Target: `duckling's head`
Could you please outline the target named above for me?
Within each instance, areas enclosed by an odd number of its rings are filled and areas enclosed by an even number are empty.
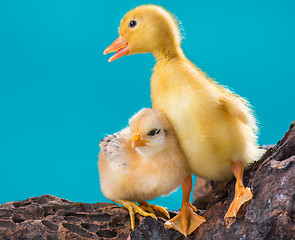
[[[173,58],[180,50],[181,39],[178,24],[174,17],[162,7],[153,5],[142,5],[128,12],[122,19],[119,29],[119,38],[111,45],[105,49],[104,54],[116,51],[116,52],[109,60],[109,62],[117,59],[122,56],[140,53],[146,53],[151,52],[157,58],[166,57]]]
[[[162,112],[157,110],[144,108],[132,117],[129,121],[129,125],[131,130],[132,138],[132,147],[135,148],[138,153],[145,157],[149,157],[154,155],[158,153],[167,147],[173,147],[173,141],[176,139],[174,135],[173,130],[168,120]]]

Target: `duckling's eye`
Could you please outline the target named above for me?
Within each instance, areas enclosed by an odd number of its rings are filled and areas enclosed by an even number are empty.
[[[154,129],[150,131],[146,134],[149,136],[153,136],[158,133],[158,129]]]
[[[130,27],[132,28],[136,26],[137,22],[135,20],[131,20],[133,21],[130,21],[129,26]]]

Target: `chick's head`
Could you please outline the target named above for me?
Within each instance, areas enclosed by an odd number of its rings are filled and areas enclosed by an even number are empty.
[[[180,48],[181,39],[177,22],[172,15],[163,8],[159,6],[151,5],[142,5],[128,12],[122,19],[119,29],[119,38],[103,52],[104,54],[117,51],[108,61],[112,61],[124,55],[129,55],[139,53],[143,53],[152,52],[156,57],[163,54],[172,54]]]
[[[158,153],[163,150],[171,144],[170,139],[176,139],[172,137],[173,131],[171,126],[169,122],[163,113],[157,110],[151,109],[142,109],[130,119],[129,123],[132,137],[132,147],[135,148],[138,153],[145,157],[149,157],[154,155]]]

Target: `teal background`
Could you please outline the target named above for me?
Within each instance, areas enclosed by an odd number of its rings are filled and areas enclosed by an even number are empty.
[[[294,101],[295,77],[294,73],[295,39],[295,4],[294,0],[204,1],[149,1],[47,0],[30,0],[24,1],[0,0],[0,180],[1,186],[0,203],[46,194],[50,194],[73,201],[89,202],[108,201],[101,195],[97,170],[97,156],[99,152],[98,142],[107,134],[114,133],[127,125],[128,118],[143,107],[150,107],[149,79],[154,62],[152,54],[136,55],[122,58],[112,63],[106,62],[111,55],[103,56],[103,50],[118,37],[118,27],[121,19],[126,12],[138,5],[145,3],[152,3],[164,6],[178,17],[182,24],[185,35],[182,46],[187,56],[210,76],[249,100],[255,108],[260,125],[260,144],[274,144],[281,138],[294,119]],[[165,198],[159,198],[153,202],[176,210],[181,204],[181,190]]]

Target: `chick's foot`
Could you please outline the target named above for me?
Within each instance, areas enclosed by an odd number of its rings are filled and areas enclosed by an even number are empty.
[[[162,212],[169,220],[170,218],[170,216],[168,211],[166,210],[168,209],[161,206],[156,205],[152,205],[145,201],[144,202],[140,202],[139,205],[140,207],[146,211],[151,212],[149,213],[154,213],[154,210]]]
[[[184,235],[185,236],[189,235],[203,223],[207,220],[194,212],[198,210],[190,203],[189,199],[192,186],[192,180],[191,175],[188,175],[182,184],[183,196],[182,206],[178,215],[173,218],[165,223],[164,225],[167,229],[172,228],[178,231]]]
[[[131,225],[131,229],[134,230],[135,226],[135,216],[134,218],[135,213],[139,213],[141,215],[146,217],[149,216],[155,219],[157,219],[154,213],[149,213],[144,210],[140,207],[134,202],[125,200],[116,200],[118,201],[113,201],[123,206],[128,209],[130,217]]]

